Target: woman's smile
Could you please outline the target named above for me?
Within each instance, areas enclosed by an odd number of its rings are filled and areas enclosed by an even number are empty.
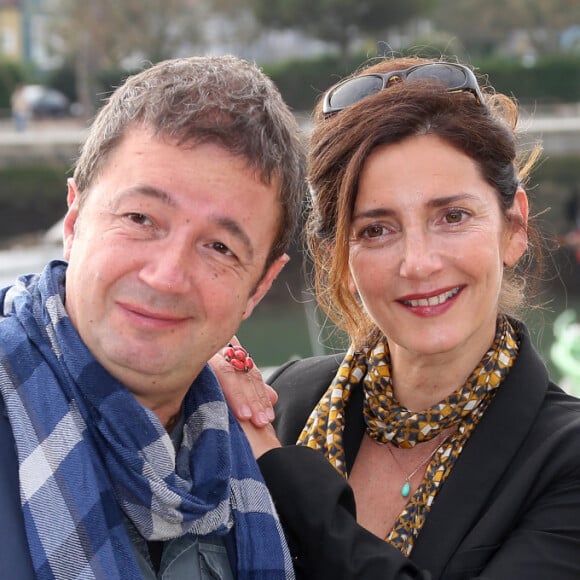
[[[368,157],[361,173],[351,224],[350,271],[355,289],[369,315],[386,337],[396,353],[406,352],[413,361],[418,356],[444,355],[456,365],[462,359],[467,369],[474,366],[486,350],[495,331],[504,266],[511,249],[511,238],[493,187],[484,180],[478,167],[472,159],[437,136],[427,134],[410,137],[395,145],[379,145]]]
[[[452,299],[459,294],[462,289],[461,285],[454,288],[453,289],[439,292],[438,293],[410,298],[401,298],[399,301],[404,305],[412,308],[433,307],[447,304]]]

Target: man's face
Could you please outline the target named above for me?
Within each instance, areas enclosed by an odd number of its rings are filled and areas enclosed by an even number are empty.
[[[188,149],[154,136],[143,128],[134,128],[111,154],[80,208],[75,183],[69,182],[69,208],[64,225],[65,257],[69,262],[66,280],[66,308],[82,339],[100,363],[135,394],[139,400],[152,408],[162,404],[164,399],[183,394],[209,358],[228,341],[263,296],[286,261],[286,256],[277,260],[263,276],[265,263],[275,235],[280,214],[277,180],[266,186],[242,158],[236,157],[217,145],[207,144]]]

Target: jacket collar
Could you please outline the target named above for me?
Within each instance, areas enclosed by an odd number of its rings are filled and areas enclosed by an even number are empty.
[[[413,548],[412,559],[419,567],[430,570],[434,578],[438,578],[458,545],[472,526],[499,480],[528,433],[543,402],[549,382],[546,368],[535,351],[526,328],[518,324],[521,339],[519,354],[505,381],[466,444],[458,461],[440,491]],[[348,471],[352,468],[365,429],[362,409],[364,392],[359,388],[352,392],[350,403],[347,408],[344,441]]]

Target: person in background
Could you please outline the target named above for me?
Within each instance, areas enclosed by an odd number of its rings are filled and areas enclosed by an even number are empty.
[[[304,149],[299,126],[272,82],[254,65],[232,56],[183,58],[162,62],[127,79],[111,96],[94,121],[68,184],[68,211],[64,219],[64,261],[51,261],[40,275],[24,275],[0,293],[0,532],[0,577],[22,580],[120,579],[285,579],[294,577],[290,554],[277,516],[245,436],[228,409],[214,374],[206,363],[254,309],[288,259],[285,253],[299,215],[304,189]]]
[[[14,125],[17,131],[21,132],[26,130],[31,116],[31,108],[26,96],[24,88],[24,85],[19,83],[15,88],[11,96],[11,108]]]
[[[517,103],[479,83],[471,68],[455,62],[414,58],[386,59],[356,73],[327,91],[316,108],[309,153],[309,179],[312,206],[305,232],[314,265],[318,303],[337,325],[349,334],[350,347],[345,354],[292,361],[268,378],[277,394],[275,433],[264,419],[270,398],[255,370],[240,374],[219,355],[213,359],[234,410],[241,418],[288,535],[300,578],[332,579],[537,580],[580,578],[580,401],[553,384],[522,320],[540,260],[542,239],[530,219],[529,200],[523,185],[539,151],[522,158],[516,148]]]

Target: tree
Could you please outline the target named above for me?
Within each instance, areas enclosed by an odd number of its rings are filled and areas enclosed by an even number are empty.
[[[422,13],[432,4],[432,0],[336,0],[245,0],[237,4],[238,9],[243,8],[251,10],[256,18],[263,26],[276,29],[297,29],[315,38],[334,43],[338,46],[342,60],[345,61],[353,42],[363,36],[403,24]],[[231,9],[231,4],[223,0],[213,0],[212,4],[219,10]]]
[[[177,50],[185,44],[193,44],[200,41],[201,35],[200,25],[203,21],[200,12],[205,11],[205,5],[194,0],[73,0],[53,0],[53,8],[49,22],[53,41],[52,50],[68,62],[72,62],[75,71],[77,97],[86,115],[90,116],[94,110],[98,93],[102,90],[96,78],[105,69],[122,69],[127,61],[156,62],[174,56]]]
[[[438,0],[438,8],[433,13],[433,18],[438,27],[454,35],[458,36],[468,49],[476,53],[494,53],[514,31],[524,31],[530,49],[539,54],[558,51],[559,36],[562,31],[580,22],[580,2],[576,0],[488,0],[484,3],[479,0]]]

